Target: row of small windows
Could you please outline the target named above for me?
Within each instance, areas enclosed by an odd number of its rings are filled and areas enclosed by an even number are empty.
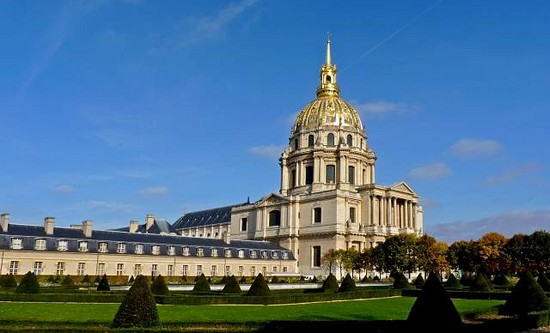
[[[329,164],[325,166],[326,168],[326,183],[330,184],[335,183],[336,179],[336,166],[332,164]],[[314,180],[314,166],[305,166],[305,184],[308,185],[312,184]],[[348,177],[347,181],[351,184],[355,184],[355,166],[348,166]],[[291,186],[296,186],[296,170],[291,170]]]
[[[257,252],[260,252],[260,257],[264,259],[269,259],[269,251],[272,259],[279,259],[279,251],[253,250],[249,250],[249,256],[252,258],[257,258],[258,256]],[[22,242],[22,238],[11,238],[10,248],[16,250],[23,249]],[[34,250],[46,250],[46,239],[36,239]],[[58,240],[56,249],[59,251],[68,251],[68,240]],[[86,241],[78,241],[78,252],[88,252],[89,248],[89,243]],[[150,253],[154,255],[161,255],[161,245],[150,245]],[[103,253],[108,252],[108,242],[98,242],[98,252]],[[127,253],[127,243],[117,243],[116,253]],[[134,244],[134,254],[143,254],[145,245],[141,244]],[[166,255],[176,255],[176,246],[172,245],[167,246]],[[218,248],[209,248],[209,256],[216,257],[221,254]],[[189,256],[191,252],[189,247],[185,246],[181,248],[181,256]],[[196,256],[205,256],[205,249],[197,246],[196,251]],[[228,258],[232,257],[231,249],[223,249],[223,255]],[[240,248],[237,252],[239,258],[245,258],[245,250]],[[280,211],[272,211],[274,216],[278,216],[278,222],[280,225]],[[281,252],[282,259],[288,259],[288,252]]]
[[[55,263],[55,275],[61,276],[68,273],[66,262],[60,261]],[[8,274],[15,275],[20,273],[20,261],[10,261]],[[37,261],[33,263],[33,271],[35,275],[42,275],[45,268],[45,263],[41,261]],[[100,263],[95,264],[95,274],[99,276],[107,273],[106,263],[98,262]],[[79,276],[84,276],[86,273],[86,262],[77,262],[76,275]],[[124,263],[116,263],[116,275],[119,276],[127,274]],[[135,276],[145,273],[141,264],[135,264],[132,268],[131,273]],[[169,263],[166,267],[166,276],[173,276],[176,274],[175,265]],[[160,274],[159,265],[157,264],[151,264],[151,275],[156,276]],[[190,266],[186,264],[181,266],[181,275],[188,276],[190,271]],[[218,276],[218,265],[211,265],[210,270],[210,276]],[[202,264],[196,265],[196,275],[198,276],[204,273]],[[224,267],[224,275],[232,275],[231,266],[228,265]],[[244,276],[244,266],[239,265],[238,268],[238,276]],[[250,266],[250,272],[251,276],[254,276],[256,271],[256,266]],[[272,272],[276,272],[279,270],[277,266],[272,266]],[[263,266],[262,271],[266,274],[267,272],[267,267]],[[282,268],[282,272],[287,272],[288,268],[286,266]]]
[[[326,138],[326,145],[329,146],[335,146],[335,136],[333,133],[329,133]],[[308,135],[307,140],[307,147],[312,148],[315,144],[315,140],[314,135]],[[350,133],[346,137],[346,143],[349,147],[353,147],[353,137]],[[299,138],[295,138],[294,141],[294,149],[296,150],[300,148],[300,143]],[[360,146],[364,145],[363,144],[363,139],[360,139]]]

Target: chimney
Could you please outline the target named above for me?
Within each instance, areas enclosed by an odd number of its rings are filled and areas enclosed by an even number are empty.
[[[6,232],[8,231],[8,227],[10,220],[10,215],[9,213],[5,213],[0,215],[0,226],[2,230],[2,232]]]
[[[149,228],[153,226],[155,218],[154,219],[154,215],[150,214],[147,214],[146,217],[146,224],[145,229],[146,233],[149,229]]]
[[[86,220],[82,222],[82,229],[85,237],[89,238],[92,237],[92,228],[93,222],[90,220]]]
[[[129,233],[136,233],[138,229],[139,223],[138,225],[138,221],[132,220],[131,219],[129,229]]]
[[[226,244],[230,244],[230,232],[228,231],[223,231],[222,234],[222,239]]]
[[[54,231],[54,229],[55,217],[48,217],[44,218],[44,230],[47,235],[53,235]]]

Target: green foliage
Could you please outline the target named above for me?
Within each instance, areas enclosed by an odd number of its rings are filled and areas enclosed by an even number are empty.
[[[544,273],[540,273],[538,277],[537,276],[537,281],[538,283],[545,292],[550,292],[550,281],[548,278]]]
[[[106,274],[104,274],[98,282],[97,291],[110,291],[110,285]]]
[[[228,276],[226,275],[224,275],[220,281],[220,284],[226,284],[228,279]]]
[[[338,292],[343,292],[354,291],[356,288],[356,284],[349,273],[348,273],[340,285],[338,289]]]
[[[48,276],[47,281],[49,283],[54,283],[55,281],[55,277],[53,275],[49,275],[51,276]]]
[[[453,273],[451,273],[445,283],[445,287],[450,288],[462,288],[463,286]]]
[[[241,293],[241,289],[239,284],[235,276],[233,275],[231,275],[231,276],[227,278],[223,289],[222,292],[225,293],[237,293],[235,294]]]
[[[425,281],[421,273],[419,273],[417,277],[414,281],[415,288],[422,289],[425,283]]]
[[[75,284],[71,276],[70,275],[66,275],[62,281],[61,280],[61,285],[67,287],[74,287],[75,285]]]
[[[494,289],[491,283],[484,273],[477,273],[475,277],[475,278],[470,286],[470,291],[488,292],[492,291]]]
[[[397,272],[393,274],[394,281],[393,284],[393,288],[398,289],[411,289],[412,287],[405,275],[401,272]]]
[[[4,288],[16,288],[17,286],[17,282],[13,274],[8,274],[3,276],[2,277],[0,281],[0,286]]]
[[[133,275],[129,278],[129,279],[128,283],[131,284],[135,281],[135,279]]]
[[[89,284],[91,282],[90,278],[88,274],[86,274],[81,281],[82,284]]]
[[[550,309],[550,302],[543,290],[530,272],[524,272],[515,286],[511,290],[510,295],[504,305],[499,310],[499,314],[506,315],[525,315],[530,312],[548,310]]]
[[[124,299],[120,305],[111,325],[114,328],[126,328],[149,327],[155,327],[160,325],[158,312],[154,297],[149,286],[148,279],[142,275],[138,275],[135,279],[133,284],[128,291]]]
[[[241,283],[246,283],[247,281],[245,276],[241,276],[240,280],[238,281]]]
[[[183,275],[181,278],[181,284],[186,284],[188,283],[188,279],[186,275]]]
[[[323,284],[321,288],[324,291],[336,291],[339,289],[339,285],[337,280],[334,274],[330,273],[329,274],[327,277],[323,282]]]
[[[461,317],[448,294],[444,288],[440,280],[433,271],[428,276],[426,282],[409,313],[407,320],[412,324],[413,328],[426,332],[459,332],[463,325]]]
[[[271,283],[281,283],[281,278],[280,280],[279,276],[273,276],[272,281],[271,279]]]
[[[501,273],[496,275],[492,282],[493,285],[502,287],[508,289],[506,288],[510,288],[512,285],[509,278],[504,274]]]
[[[270,294],[270,289],[262,273],[259,273],[254,280],[246,295],[249,296],[266,296]]]
[[[169,295],[170,293],[169,289],[163,276],[161,275],[157,275],[159,276],[155,277],[151,285],[151,290],[154,295]]]
[[[23,278],[17,287],[15,291],[17,293],[39,293],[40,291],[40,286],[36,277],[34,273],[29,271],[25,274]]]
[[[193,292],[196,293],[207,293],[211,292],[210,282],[208,280],[204,274],[199,275],[195,280],[195,284],[193,288]]]
[[[101,278],[98,276],[96,276],[94,280],[94,283],[97,284],[101,281]]]

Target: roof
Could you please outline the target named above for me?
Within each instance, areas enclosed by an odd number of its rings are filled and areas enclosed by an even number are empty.
[[[169,222],[163,219],[155,219],[152,225],[149,229],[146,229],[146,223],[139,225],[136,232],[143,233],[166,234],[175,234],[176,230]],[[123,227],[121,228],[109,229],[113,231],[129,232],[129,227]]]
[[[215,208],[200,211],[192,212],[187,213],[180,217],[172,226],[175,229],[179,229],[199,226],[203,226],[219,224],[230,223],[231,221],[231,211],[233,207],[237,207],[250,204],[249,202],[245,203],[238,204]]]

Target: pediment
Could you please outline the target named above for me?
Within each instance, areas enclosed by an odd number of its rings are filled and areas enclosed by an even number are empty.
[[[415,195],[416,194],[409,185],[404,182],[400,182],[390,187],[390,190],[397,191],[404,193],[411,194]]]
[[[263,206],[268,206],[288,203],[288,199],[278,194],[274,193],[269,193],[271,194],[266,195],[255,204],[256,207]]]

